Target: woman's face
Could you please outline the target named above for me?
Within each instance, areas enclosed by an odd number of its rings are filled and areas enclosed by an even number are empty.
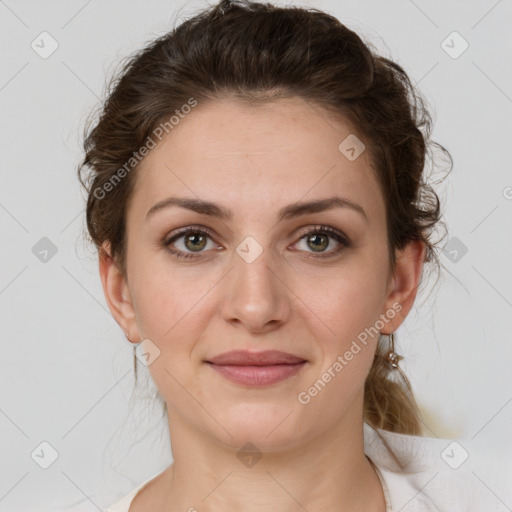
[[[295,97],[255,108],[231,99],[199,105],[183,119],[143,161],[127,213],[127,281],[122,281],[122,304],[114,314],[133,342],[149,339],[160,350],[158,357],[151,356],[149,371],[167,404],[170,423],[185,424],[230,446],[239,447],[250,441],[262,449],[275,451],[298,445],[352,421],[360,425],[365,380],[372,363],[377,340],[376,332],[392,333],[405,317],[389,268],[384,200],[370,166],[367,150],[362,152],[349,126],[328,119],[323,111]],[[258,385],[232,381],[207,361],[232,350],[256,352],[271,350],[286,352],[306,361],[286,378]],[[209,206],[189,208],[163,203],[173,197]],[[338,203],[321,203],[338,197]]]

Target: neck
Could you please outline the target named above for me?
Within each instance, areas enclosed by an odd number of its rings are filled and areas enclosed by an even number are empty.
[[[323,431],[319,436],[285,449],[276,448],[252,453],[247,447],[241,454],[242,442],[238,448],[224,445],[211,436],[197,430],[182,421],[180,417],[169,414],[169,424],[174,462],[167,473],[160,509],[169,512],[179,511],[224,512],[235,510],[247,512],[289,512],[317,510],[343,512],[385,512],[385,500],[380,481],[364,451],[363,424],[359,416],[343,419],[330,430]]]

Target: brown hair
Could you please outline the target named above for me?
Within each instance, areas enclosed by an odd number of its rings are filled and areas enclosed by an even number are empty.
[[[130,57],[112,81],[98,120],[86,129],[84,143],[85,157],[79,168],[79,177],[88,194],[86,213],[87,229],[98,251],[104,242],[108,242],[111,255],[125,273],[125,220],[128,203],[135,181],[139,162],[132,157],[155,137],[160,125],[170,127],[169,118],[188,105],[234,96],[255,105],[280,98],[298,96],[336,118],[348,121],[365,144],[386,203],[389,260],[391,269],[395,269],[395,250],[403,248],[410,240],[422,240],[426,246],[426,261],[438,261],[430,235],[440,219],[439,197],[427,182],[424,170],[431,143],[451,157],[444,147],[430,140],[431,118],[419,93],[415,91],[405,71],[397,63],[378,55],[373,47],[331,15],[313,8],[283,7],[249,1],[223,0],[187,20]],[[407,378],[400,372],[401,379],[390,378],[391,369],[384,358],[386,348],[381,339],[365,386],[364,417],[371,426],[402,433],[417,434],[421,433],[421,418]]]

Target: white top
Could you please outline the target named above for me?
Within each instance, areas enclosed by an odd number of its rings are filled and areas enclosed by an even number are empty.
[[[374,466],[382,484],[386,501],[386,512],[504,512],[512,509],[512,461],[510,456],[499,459],[495,455],[491,456],[482,448],[469,441],[457,441],[400,434],[375,429],[364,423],[364,451]],[[162,472],[159,472],[143,482],[104,512],[129,512],[129,508],[139,490]],[[386,447],[386,443],[397,456],[395,460]]]

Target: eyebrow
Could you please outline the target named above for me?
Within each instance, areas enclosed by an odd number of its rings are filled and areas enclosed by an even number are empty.
[[[321,212],[336,208],[348,208],[361,214],[367,223],[369,219],[366,211],[358,204],[346,198],[337,196],[306,202],[298,202],[290,204],[280,209],[278,213],[278,221],[286,220],[308,214]],[[215,203],[193,198],[173,197],[169,197],[157,203],[150,208],[146,215],[146,220],[157,212],[165,208],[176,206],[191,210],[197,213],[211,216],[224,220],[229,220],[233,218],[233,211]]]

